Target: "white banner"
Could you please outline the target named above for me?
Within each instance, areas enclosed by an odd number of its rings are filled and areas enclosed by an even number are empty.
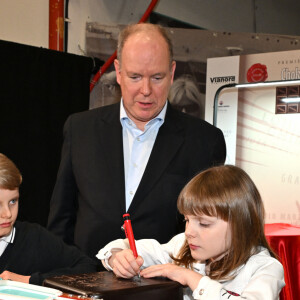
[[[205,118],[208,122],[213,123],[214,108],[214,104],[217,104],[216,118],[216,126],[223,130],[227,148],[226,164],[235,164],[236,148],[237,117],[237,112],[238,94],[236,89],[224,89],[220,92],[217,103],[214,103],[217,90],[222,86],[238,82],[239,78],[239,56],[233,56],[231,57],[208,59],[207,66],[206,98]]]
[[[235,149],[235,164],[245,170],[251,177],[258,187],[264,201],[266,210],[266,223],[275,223],[279,222],[300,225],[300,113],[287,113],[275,114],[276,108],[276,86],[268,87],[243,88],[238,90],[238,109],[235,118],[228,111],[221,113],[219,107],[217,127],[221,128],[228,140],[228,128],[233,128],[237,125]],[[239,63],[239,71],[236,80],[241,83],[260,80],[265,81],[300,79],[300,50],[288,51],[240,56]],[[207,111],[211,121],[212,115],[211,110],[213,102],[215,87],[209,77],[217,77],[225,74],[236,74],[236,64],[231,67],[227,64],[228,57],[208,60],[208,70],[207,89],[210,93],[206,97]],[[237,89],[227,89],[226,94],[221,92],[219,100],[226,104],[228,99],[236,99]],[[221,114],[229,114],[233,119],[227,118],[231,125],[219,120],[224,116]],[[231,139],[227,146],[230,156],[234,152],[231,148],[233,143]],[[238,57],[229,57],[234,60]],[[231,136],[236,134],[230,131]],[[215,72],[211,73],[212,68]],[[229,162],[233,162],[232,158]]]

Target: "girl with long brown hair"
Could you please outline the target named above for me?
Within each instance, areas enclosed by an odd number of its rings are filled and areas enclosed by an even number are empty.
[[[195,176],[184,188],[181,192],[178,199],[178,211],[185,216],[186,227],[185,233],[177,235],[169,242],[161,245],[157,241],[148,239],[137,241],[136,246],[139,257],[135,259],[125,240],[115,240],[99,251],[98,257],[109,270],[113,270],[117,276],[128,278],[132,277],[138,273],[145,278],[163,276],[176,281],[187,287],[184,291],[186,299],[214,300],[219,299],[247,299],[272,300],[279,299],[279,293],[285,284],[283,268],[268,244],[264,232],[264,206],[260,195],[254,183],[245,171],[235,166],[225,165],[208,169]]]

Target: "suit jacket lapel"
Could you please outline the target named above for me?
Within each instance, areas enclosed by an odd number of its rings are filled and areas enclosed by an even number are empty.
[[[138,188],[131,204],[129,208],[129,212],[135,209],[136,206],[141,204],[143,198],[150,192],[153,187],[163,174],[165,170],[170,163],[183,142],[184,141],[183,130],[180,123],[179,123],[173,108],[168,104],[168,106],[164,124],[161,127],[159,131],[147,165],[144,173]]]
[[[124,199],[117,205],[120,205],[121,211],[125,213],[125,188],[124,165],[123,151],[122,132],[122,127],[120,121],[120,104],[118,103],[113,105],[112,104],[112,109],[104,110],[99,118],[98,122],[99,126],[99,133],[101,146],[103,150],[101,152],[105,157],[108,168],[107,172],[107,176],[110,176],[111,180],[114,184],[111,185],[114,186],[114,191],[112,191],[112,195],[115,195],[116,199]]]

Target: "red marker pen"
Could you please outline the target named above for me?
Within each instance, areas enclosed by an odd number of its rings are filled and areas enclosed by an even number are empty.
[[[134,236],[131,224],[130,215],[130,214],[126,213],[128,214],[124,214],[123,217],[124,223],[123,228],[125,232],[126,238],[127,238],[129,242],[130,248],[133,252],[135,258],[139,257],[138,256],[136,248]]]

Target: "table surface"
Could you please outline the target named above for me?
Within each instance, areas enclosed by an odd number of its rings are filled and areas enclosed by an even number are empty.
[[[44,281],[44,286],[54,288],[67,293],[77,294],[93,298],[93,296],[107,298],[111,300],[115,299],[119,300],[126,299],[141,299],[145,300],[149,299],[153,300],[172,299],[182,299],[182,287],[179,283],[162,277],[150,278],[139,278],[135,277],[130,279],[117,278],[112,272],[105,271],[101,272],[98,272],[86,274],[64,275],[49,278]]]

